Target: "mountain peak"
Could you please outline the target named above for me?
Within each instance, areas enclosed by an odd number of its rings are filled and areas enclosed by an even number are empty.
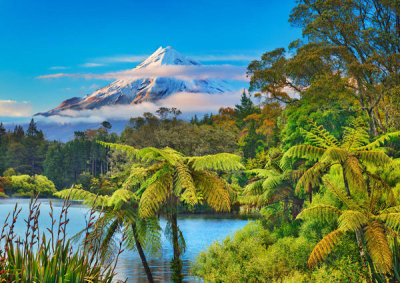
[[[47,112],[35,114],[37,115],[48,116],[60,114],[65,110],[70,110],[97,109],[107,105],[136,104],[146,101],[154,102],[179,92],[196,93],[221,94],[230,90],[230,88],[224,81],[212,80],[199,80],[187,81],[171,77],[150,77],[148,78],[125,80],[117,80],[106,86],[97,90],[91,94],[82,98],[76,97],[68,99],[63,102],[57,107]],[[164,65],[200,65],[200,63],[187,57],[182,55],[169,46],[159,48],[143,62],[134,69],[142,69],[156,67]]]
[[[175,50],[170,46],[164,48],[160,47],[142,63],[136,67],[138,69],[156,66],[165,65],[200,65],[200,63],[181,54]]]

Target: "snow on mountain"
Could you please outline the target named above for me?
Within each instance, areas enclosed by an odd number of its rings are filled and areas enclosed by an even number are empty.
[[[151,77],[140,79],[123,79],[117,80],[106,86],[82,98],[76,97],[65,100],[57,107],[47,112],[35,114],[43,116],[60,115],[63,110],[71,110],[97,109],[107,105],[136,104],[146,101],[155,102],[178,92],[197,93],[219,94],[230,91],[230,88],[226,82],[219,80],[203,79],[205,80],[184,80],[171,77]],[[133,69],[143,71],[164,65],[185,66],[200,66],[200,63],[182,55],[170,47],[164,48],[160,47],[143,62]]]

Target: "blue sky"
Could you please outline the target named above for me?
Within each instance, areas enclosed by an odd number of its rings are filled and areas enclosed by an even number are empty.
[[[246,66],[251,59],[257,59],[264,52],[279,47],[285,47],[301,35],[299,29],[291,27],[287,20],[295,1],[251,0],[144,1],[128,0],[98,1],[86,0],[51,1],[37,0],[0,0],[0,108],[1,116],[22,116],[56,107],[64,99],[89,93],[99,86],[105,86],[108,81],[76,78],[38,79],[38,76],[57,73],[94,73],[98,74],[132,68],[138,63],[134,60],[151,54],[160,46],[170,46],[186,56],[193,56],[204,64],[229,64]],[[131,62],[121,62],[121,59],[129,58]]]

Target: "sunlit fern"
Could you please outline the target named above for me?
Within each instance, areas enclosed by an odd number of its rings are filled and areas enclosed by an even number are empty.
[[[367,190],[367,184],[365,180],[365,172],[368,166],[385,166],[391,163],[391,158],[385,153],[378,148],[391,138],[400,136],[400,132],[389,133],[370,143],[368,139],[368,133],[361,120],[356,120],[350,127],[346,127],[344,133],[342,140],[340,142],[326,131],[323,127],[312,123],[312,127],[310,131],[302,130],[308,143],[291,147],[283,156],[281,160],[281,168],[285,170],[290,168],[294,160],[303,159],[312,161],[315,165],[309,168],[300,179],[296,187],[297,192],[302,190],[307,191],[311,188],[315,188],[319,186],[322,180],[322,176],[326,174],[333,165],[339,164],[342,168],[342,172],[348,185],[348,190],[363,191]]]
[[[122,145],[106,143],[101,144],[111,147],[116,150],[129,151],[139,162],[142,166],[132,168],[130,175],[125,183],[125,187],[127,185],[141,182],[137,193],[140,197],[139,210],[140,216],[145,218],[156,215],[160,208],[166,201],[171,194],[173,194],[190,207],[200,204],[206,203],[217,211],[230,211],[231,197],[229,192],[232,190],[231,185],[219,177],[215,172],[222,171],[232,171],[242,169],[243,165],[240,162],[240,157],[236,155],[225,153],[204,156],[188,157],[170,148],[159,149],[150,147],[137,150],[133,148],[128,148]]]
[[[127,237],[125,244],[128,248],[133,250],[136,248],[133,234],[132,225],[134,222],[137,236],[143,248],[151,255],[156,256],[161,248],[161,234],[157,218],[150,218],[145,221],[138,216],[138,196],[133,192],[124,188],[118,189],[111,195],[97,195],[86,190],[72,188],[57,192],[55,195],[62,198],[68,198],[74,200],[82,200],[87,206],[96,208],[100,211],[104,212],[104,217],[108,218],[108,221],[104,221],[104,229],[105,231],[102,243],[102,250],[105,255],[112,252],[112,244],[117,236],[124,230]]]
[[[367,198],[365,202],[358,203],[350,197],[346,195],[346,192],[327,181],[326,186],[341,201],[344,206],[342,209],[332,206],[326,205],[316,205],[305,209],[299,214],[297,218],[302,219],[308,219],[326,222],[337,223],[337,229],[327,235],[316,245],[311,254],[308,261],[309,266],[312,267],[325,259],[340,242],[344,235],[348,233],[354,233],[361,231],[364,236],[366,250],[376,270],[380,273],[390,273],[393,268],[392,254],[390,248],[390,240],[399,237],[400,227],[400,209],[394,201],[388,200],[379,192],[383,192],[377,188],[373,188],[373,190]]]

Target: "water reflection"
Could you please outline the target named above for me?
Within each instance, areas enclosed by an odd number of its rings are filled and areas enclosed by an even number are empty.
[[[186,241],[186,251],[182,258],[183,262],[183,271],[185,275],[185,282],[200,282],[195,278],[190,278],[189,273],[190,261],[202,250],[203,250],[214,241],[220,240],[233,233],[247,224],[248,220],[234,219],[211,218],[204,216],[192,216],[190,217],[180,217],[178,223]],[[125,280],[130,283],[136,283],[147,282],[146,275],[144,271],[138,254],[134,251],[126,251],[121,254],[116,270],[118,274],[118,279]],[[173,253],[172,247],[163,234],[162,241],[162,249],[160,258],[149,258],[149,264],[156,282],[169,282],[171,274],[169,266]],[[24,220],[28,214],[28,208],[29,200],[23,199],[4,199],[0,201],[0,226],[3,223],[8,213],[13,209],[17,201],[22,210],[15,229],[17,234],[23,235],[25,228]],[[75,201],[71,206],[68,213],[70,221],[67,231],[68,235],[74,235],[84,228],[88,209]],[[48,200],[41,200],[41,213],[39,219],[40,230],[43,231],[50,226],[50,221],[48,215],[50,209]],[[54,215],[58,216],[61,210],[62,201],[58,200],[52,200],[54,211]],[[166,221],[162,218],[160,222],[162,228],[165,228]]]

